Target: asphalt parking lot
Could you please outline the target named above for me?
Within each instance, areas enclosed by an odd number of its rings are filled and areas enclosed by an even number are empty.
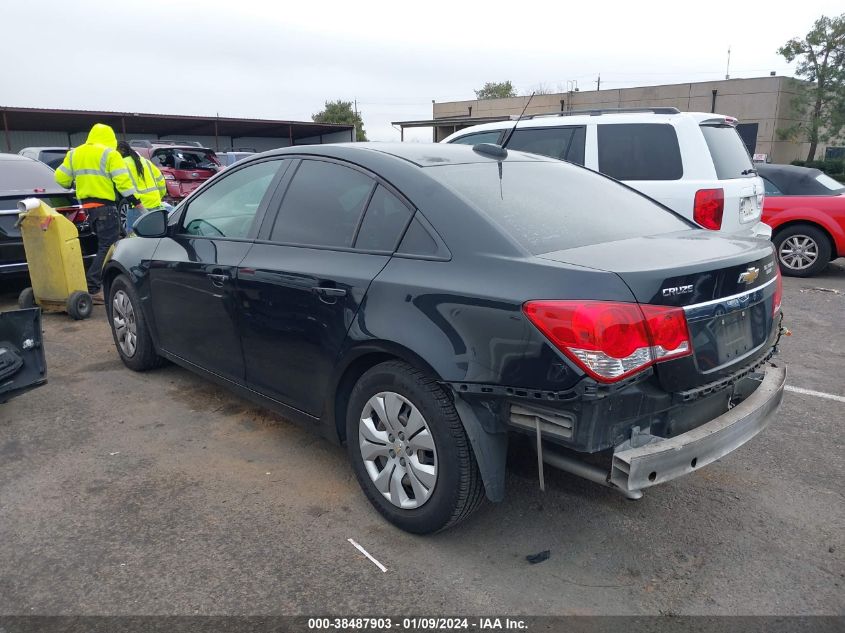
[[[102,306],[89,321],[75,322],[64,315],[45,315],[44,324],[50,384],[0,406],[0,614],[484,614],[842,614],[845,610],[845,400],[845,260],[840,259],[818,278],[785,280],[784,308],[793,336],[782,341],[780,358],[789,365],[789,386],[838,396],[840,400],[790,390],[769,430],[734,454],[690,476],[650,490],[637,502],[567,474],[547,471],[547,492],[539,492],[532,455],[512,450],[505,503],[487,506],[459,528],[429,537],[413,537],[384,522],[361,494],[343,450],[174,366],[141,375],[125,369],[115,351]],[[0,309],[13,308],[17,289],[6,285],[0,292]],[[388,569],[384,573],[346,541],[352,537]],[[550,549],[550,559],[531,566],[525,556]]]

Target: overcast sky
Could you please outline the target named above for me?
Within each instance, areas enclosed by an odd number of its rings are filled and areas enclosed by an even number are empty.
[[[0,65],[0,105],[307,120],[329,99],[357,100],[370,140],[399,140],[391,121],[432,118],[431,102],[474,98],[473,90],[487,81],[512,80],[521,95],[539,84],[564,91],[567,80],[576,80],[581,90],[593,89],[600,72],[602,88],[723,79],[730,45],[732,78],[792,73],[791,67],[774,51],[791,37],[804,35],[818,16],[842,13],[842,0],[669,3],[629,1],[529,3],[472,3],[456,1],[393,2],[267,2],[256,0],[147,0],[132,2],[10,0],[3,3],[3,59]],[[405,137],[430,141],[430,130],[416,130]]]

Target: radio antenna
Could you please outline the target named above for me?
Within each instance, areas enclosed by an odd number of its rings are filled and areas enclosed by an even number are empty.
[[[532,92],[527,101],[521,113],[515,122],[513,127],[508,133],[501,145],[502,149],[505,149],[512,137],[516,129],[518,124],[522,119],[532,99],[536,92]]]

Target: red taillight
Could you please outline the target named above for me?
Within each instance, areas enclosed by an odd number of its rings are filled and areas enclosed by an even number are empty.
[[[553,344],[593,378],[606,383],[615,382],[644,369],[655,362],[691,354],[691,348],[685,315],[681,308],[600,301],[529,301],[522,308],[527,317]]]
[[[87,212],[84,208],[72,206],[67,207],[60,207],[55,210],[63,214],[66,218],[72,222],[77,223],[85,222],[88,218]]]
[[[776,283],[775,292],[773,296],[773,316],[776,316],[781,309],[782,305],[783,288],[782,275],[779,267],[776,267]]]
[[[724,209],[724,191],[721,189],[703,189],[696,192],[694,200],[694,220],[699,224],[705,228],[718,231],[721,227]]]

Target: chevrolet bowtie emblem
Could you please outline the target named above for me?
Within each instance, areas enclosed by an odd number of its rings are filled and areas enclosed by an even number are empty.
[[[750,267],[744,272],[740,273],[737,283],[743,283],[750,284],[754,282],[758,278],[760,270],[756,267]]]

